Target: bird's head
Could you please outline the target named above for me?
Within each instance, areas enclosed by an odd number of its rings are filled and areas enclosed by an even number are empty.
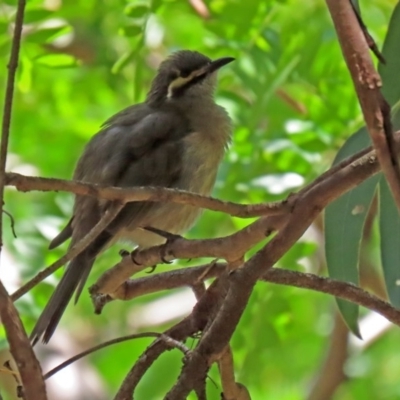
[[[233,61],[233,57],[225,57],[217,59],[213,61],[199,52],[184,50],[175,53],[162,62],[159,68],[157,76],[154,79],[148,97],[149,101],[164,101],[192,97],[200,97],[204,96],[211,97],[214,91],[216,79],[216,71],[223,66]]]

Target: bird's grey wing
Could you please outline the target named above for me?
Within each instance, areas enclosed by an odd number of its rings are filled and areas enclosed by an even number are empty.
[[[149,113],[133,125],[129,115],[114,120],[113,124],[100,133],[90,142],[77,166],[76,176],[79,180],[113,186],[123,187],[142,186],[157,186],[170,187],[180,177],[184,137],[191,131],[184,117],[172,112],[157,112]],[[78,196],[75,203],[73,227],[73,241],[80,240],[99,219],[110,203],[88,197]],[[151,209],[152,203],[146,202],[134,202],[128,204],[110,226],[110,233],[114,234],[119,229],[119,225],[127,225],[126,216],[132,224],[136,218]]]
[[[115,186],[171,186],[180,176],[183,139],[191,130],[181,115],[156,111],[147,115],[133,125],[129,124],[125,118],[115,119],[112,125],[102,130],[90,141],[78,163],[74,178],[82,181]],[[100,234],[98,238],[71,262],[33,330],[30,338],[34,344],[42,337],[44,342],[48,342],[74,292],[76,292],[76,301],[81,292],[97,255],[111,240],[119,229],[140,219],[142,214],[151,212],[152,204],[144,202],[128,203],[107,229]],[[72,245],[83,238],[100,219],[110,203],[88,196],[77,196],[71,225],[68,230],[72,228]]]

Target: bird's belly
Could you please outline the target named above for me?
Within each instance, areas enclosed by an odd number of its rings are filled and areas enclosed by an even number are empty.
[[[191,228],[202,211],[197,208],[189,206],[184,206],[177,204],[163,204],[153,208],[145,219],[140,223],[143,227],[148,226],[156,228],[170,233],[179,234],[184,232]],[[141,228],[137,228],[133,230],[124,229],[118,236],[122,239],[126,239],[135,243],[140,247],[143,248],[154,246],[165,242],[164,238],[151,232],[145,230]]]
[[[180,234],[185,232],[191,228],[202,212],[202,209],[193,206],[173,203],[163,203],[154,203],[140,222],[139,227],[134,229],[124,228],[117,235],[119,239],[132,241],[140,247],[145,248],[161,244],[165,242],[164,238],[151,232],[144,230],[143,227],[150,226],[174,234]],[[211,192],[215,181],[215,173],[210,173],[205,176],[201,173],[193,174],[193,179],[189,181],[177,182],[175,188],[197,193],[208,196]]]

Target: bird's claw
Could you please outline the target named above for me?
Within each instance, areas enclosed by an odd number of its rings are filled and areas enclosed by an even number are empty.
[[[149,274],[153,273],[157,266],[158,265],[154,265],[152,266],[151,266],[149,271],[146,271],[147,274]]]
[[[138,248],[135,249],[130,253],[131,259],[133,263],[139,266],[142,265],[142,264],[136,261],[135,258],[135,254],[138,252]]]
[[[142,229],[144,229],[160,236],[166,239],[165,243],[162,247],[160,253],[161,251],[160,258],[164,264],[171,264],[172,262],[166,259],[168,246],[173,242],[178,239],[182,239],[182,236],[165,231],[162,230],[157,228],[147,226]]]

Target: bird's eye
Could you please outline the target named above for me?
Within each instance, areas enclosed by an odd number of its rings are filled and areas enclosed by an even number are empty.
[[[187,69],[184,69],[180,71],[180,76],[183,78],[185,78],[189,76],[191,72],[191,71]]]
[[[171,83],[173,81],[179,76],[178,71],[172,70],[174,71],[170,71],[168,75],[168,78]]]

